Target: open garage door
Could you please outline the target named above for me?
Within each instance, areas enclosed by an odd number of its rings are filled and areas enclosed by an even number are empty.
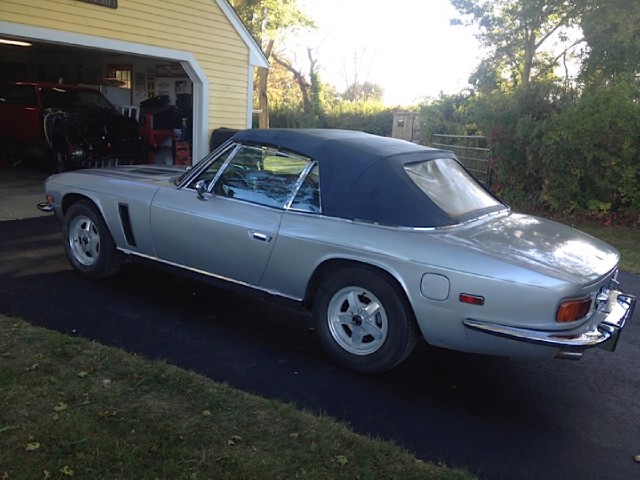
[[[13,84],[17,82],[60,83],[77,85],[97,90],[115,105],[120,113],[139,122],[139,134],[146,147],[144,162],[163,164],[188,164],[205,156],[208,150],[208,119],[207,112],[209,83],[204,73],[191,53],[59,31],[0,22],[0,37],[10,43],[0,43],[0,84]],[[27,88],[12,90],[4,103],[27,102]],[[44,141],[51,145],[53,127],[43,133]],[[55,115],[49,119],[49,125],[55,125]],[[50,95],[55,96],[55,87]]]

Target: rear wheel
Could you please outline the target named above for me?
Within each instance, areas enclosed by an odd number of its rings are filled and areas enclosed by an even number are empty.
[[[65,253],[73,268],[82,275],[93,278],[102,278],[115,274],[120,268],[124,260],[124,255],[116,249],[115,243],[102,216],[94,204],[86,200],[82,200],[72,205],[65,214],[63,225],[63,236]]]
[[[412,351],[418,335],[416,323],[404,297],[398,286],[384,275],[372,269],[361,267],[348,267],[326,276],[319,287],[314,306],[314,322],[322,345],[335,360],[349,369],[363,373],[379,373],[389,370],[405,359]]]

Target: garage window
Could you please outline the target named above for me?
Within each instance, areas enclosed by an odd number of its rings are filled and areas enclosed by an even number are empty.
[[[113,64],[108,66],[108,78],[116,80],[122,82],[121,88],[132,89],[132,64]]]

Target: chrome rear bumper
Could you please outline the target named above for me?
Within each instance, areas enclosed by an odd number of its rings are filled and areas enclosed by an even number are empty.
[[[54,210],[52,205],[50,203],[46,202],[41,202],[36,205],[39,210],[46,213],[50,213]]]
[[[464,324],[470,329],[519,341],[561,349],[557,356],[561,358],[569,358],[578,359],[584,350],[595,347],[599,347],[609,351],[615,350],[621,332],[627,320],[633,315],[637,297],[619,292],[612,292],[616,301],[609,304],[606,318],[590,331],[575,335],[559,335],[558,332],[526,329],[502,325],[471,319],[465,319]]]

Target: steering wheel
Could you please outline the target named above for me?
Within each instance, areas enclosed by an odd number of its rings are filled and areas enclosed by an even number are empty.
[[[250,183],[246,177],[242,168],[235,166],[230,166],[223,174],[216,184],[215,190],[217,194],[223,195],[227,197],[235,197],[235,189],[242,190],[250,190]]]
[[[249,189],[250,183],[242,169],[238,167],[232,166],[228,170],[224,172],[221,179],[223,184],[231,184],[227,186],[229,186],[246,189]]]

